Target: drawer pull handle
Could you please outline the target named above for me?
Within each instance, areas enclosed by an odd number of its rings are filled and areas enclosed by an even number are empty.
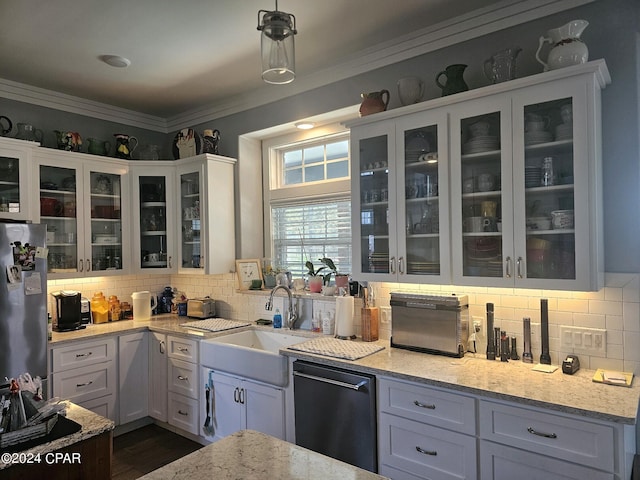
[[[76,384],[76,386],[77,388],[87,386],[92,384],[94,382],[90,381],[89,382],[78,384]]]
[[[437,451],[433,451],[425,450],[418,446],[416,446],[416,451],[423,454],[433,456],[437,456]]]
[[[178,350],[184,353],[188,353],[189,352],[188,348],[184,347],[178,347]]]
[[[527,430],[530,434],[552,439],[556,439],[557,435],[554,433],[549,434],[547,433],[538,432],[534,429],[532,427],[528,427]]]
[[[182,410],[178,410],[178,414],[185,416],[188,416],[188,412],[183,412]]]
[[[414,405],[423,408],[435,410],[436,407],[435,404],[424,404],[416,400],[413,401]]]
[[[86,353],[80,354],[76,354],[76,358],[78,358],[90,356],[92,355],[92,353],[91,351]]]
[[[188,377],[184,377],[180,375],[179,374],[177,378],[182,381],[188,381]]]

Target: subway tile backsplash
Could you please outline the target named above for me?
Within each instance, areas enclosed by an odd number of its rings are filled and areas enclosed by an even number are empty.
[[[454,293],[468,295],[471,316],[482,317],[482,334],[476,342],[477,352],[486,350],[486,302],[495,304],[495,324],[517,339],[518,349],[522,349],[522,317],[530,317],[532,322],[532,349],[535,362],[540,358],[540,298],[549,299],[550,345],[552,362],[558,365],[569,352],[579,355],[583,368],[603,368],[630,371],[640,374],[640,274],[605,274],[605,287],[597,292],[580,292],[522,289],[442,286],[436,285],[386,283],[369,283],[378,306],[388,307],[391,291],[400,291],[447,295]],[[107,295],[116,295],[122,300],[130,301],[130,296],[133,291],[146,290],[158,293],[167,285],[178,288],[191,298],[209,296],[215,299],[218,316],[234,319],[252,321],[274,313],[265,311],[264,306],[268,296],[266,292],[236,292],[234,274],[210,275],[182,275],[162,276],[145,274],[123,276],[49,281],[49,291],[64,289],[80,290],[89,299],[98,290]],[[599,356],[564,347],[560,337],[560,326],[606,329],[606,354]],[[314,309],[324,311],[330,307],[330,298],[317,296],[313,298]],[[381,323],[379,337],[389,339],[391,332],[391,323]],[[356,302],[355,315],[356,333],[360,335],[360,303]],[[276,305],[282,310],[285,302],[278,301]]]

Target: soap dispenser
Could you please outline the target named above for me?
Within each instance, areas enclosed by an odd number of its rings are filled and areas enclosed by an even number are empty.
[[[278,308],[276,308],[276,312],[273,318],[273,327],[276,328],[282,328],[282,317]]]

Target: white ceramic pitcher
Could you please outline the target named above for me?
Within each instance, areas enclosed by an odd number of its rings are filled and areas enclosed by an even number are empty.
[[[586,63],[588,60],[588,48],[582,41],[580,37],[584,30],[589,24],[586,20],[572,20],[563,26],[554,29],[548,30],[547,36],[541,36],[539,40],[539,45],[535,55],[538,62],[544,66],[544,71],[552,70],[578,64]],[[548,55],[547,62],[541,61],[539,54],[545,42],[554,45]]]
[[[157,306],[157,300],[155,295],[153,295],[148,291],[142,291],[132,293],[133,307],[133,312],[134,320],[141,321],[150,320],[151,316],[151,310]]]

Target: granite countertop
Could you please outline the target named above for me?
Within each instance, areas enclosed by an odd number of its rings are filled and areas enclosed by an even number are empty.
[[[594,370],[582,369],[573,375],[564,375],[559,367],[554,373],[535,372],[531,370],[534,365],[516,361],[503,362],[486,360],[485,354],[467,354],[461,359],[415,352],[389,347],[389,340],[381,340],[376,343],[386,348],[382,351],[355,361],[345,360],[283,348],[280,353],[290,357],[371,374],[405,380],[435,386],[492,399],[502,400],[624,424],[636,425],[640,400],[640,382],[636,378],[630,388],[602,384],[593,382]],[[168,314],[153,316],[149,321],[128,320],[87,326],[84,330],[60,333],[54,332],[50,345],[56,346],[62,343],[147,330],[202,339],[210,338],[249,329],[262,329],[274,331],[272,327],[249,326],[213,333],[186,329],[180,325],[193,319]],[[320,335],[304,330],[293,331],[282,329],[283,333],[314,337]]]
[[[20,452],[22,454],[33,455],[53,452],[112,430],[116,427],[114,422],[82,407],[66,400],[66,417],[80,424],[82,428],[77,432]],[[6,464],[0,460],[0,470],[11,466],[11,464]]]
[[[532,372],[533,365],[517,361],[504,362],[487,360],[484,354],[467,354],[460,359],[437,355],[433,355],[389,347],[389,341],[379,340],[378,344],[385,346],[384,350],[354,361],[337,359],[284,348],[280,350],[281,354],[294,358],[371,374],[405,380],[481,396],[491,399],[503,400],[572,414],[624,424],[635,425],[640,401],[640,385],[637,377],[629,388],[592,382],[595,370],[581,369],[573,375],[562,374],[561,368],[552,373]]]
[[[251,480],[259,478],[290,479],[337,478],[355,480],[371,480],[387,478],[331,458],[304,448],[252,430],[243,430],[217,441],[148,474],[140,478],[146,480],[164,480],[174,478],[187,478],[194,480],[215,478],[217,480]]]

